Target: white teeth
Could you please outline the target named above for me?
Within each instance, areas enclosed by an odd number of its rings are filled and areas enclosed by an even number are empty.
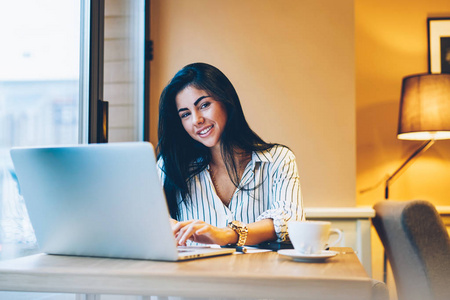
[[[198,133],[201,135],[203,135],[210,131],[212,128],[212,126],[209,127],[205,129]]]

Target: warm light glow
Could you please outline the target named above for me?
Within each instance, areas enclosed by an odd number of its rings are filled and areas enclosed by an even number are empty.
[[[403,140],[437,140],[450,139],[450,131],[437,131],[433,132],[413,132],[398,134],[397,138]]]

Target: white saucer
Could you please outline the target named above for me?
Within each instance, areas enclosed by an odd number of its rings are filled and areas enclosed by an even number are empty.
[[[334,251],[329,251],[323,250],[321,253],[317,254],[302,254],[298,252],[294,249],[285,249],[281,250],[278,250],[278,254],[286,256],[292,257],[294,261],[305,262],[320,262],[324,261],[329,258],[336,256],[338,253]]]

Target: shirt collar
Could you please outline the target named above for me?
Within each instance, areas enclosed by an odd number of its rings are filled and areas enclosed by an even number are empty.
[[[260,163],[267,163],[275,161],[272,155],[269,150],[263,150],[261,151],[253,151],[252,156],[252,169],[256,168],[255,167],[255,164],[259,162]]]

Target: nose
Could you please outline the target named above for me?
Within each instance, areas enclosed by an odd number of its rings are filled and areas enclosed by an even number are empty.
[[[204,117],[200,114],[199,113],[195,114],[193,119],[195,124],[198,125],[200,125],[204,123],[205,121]]]

